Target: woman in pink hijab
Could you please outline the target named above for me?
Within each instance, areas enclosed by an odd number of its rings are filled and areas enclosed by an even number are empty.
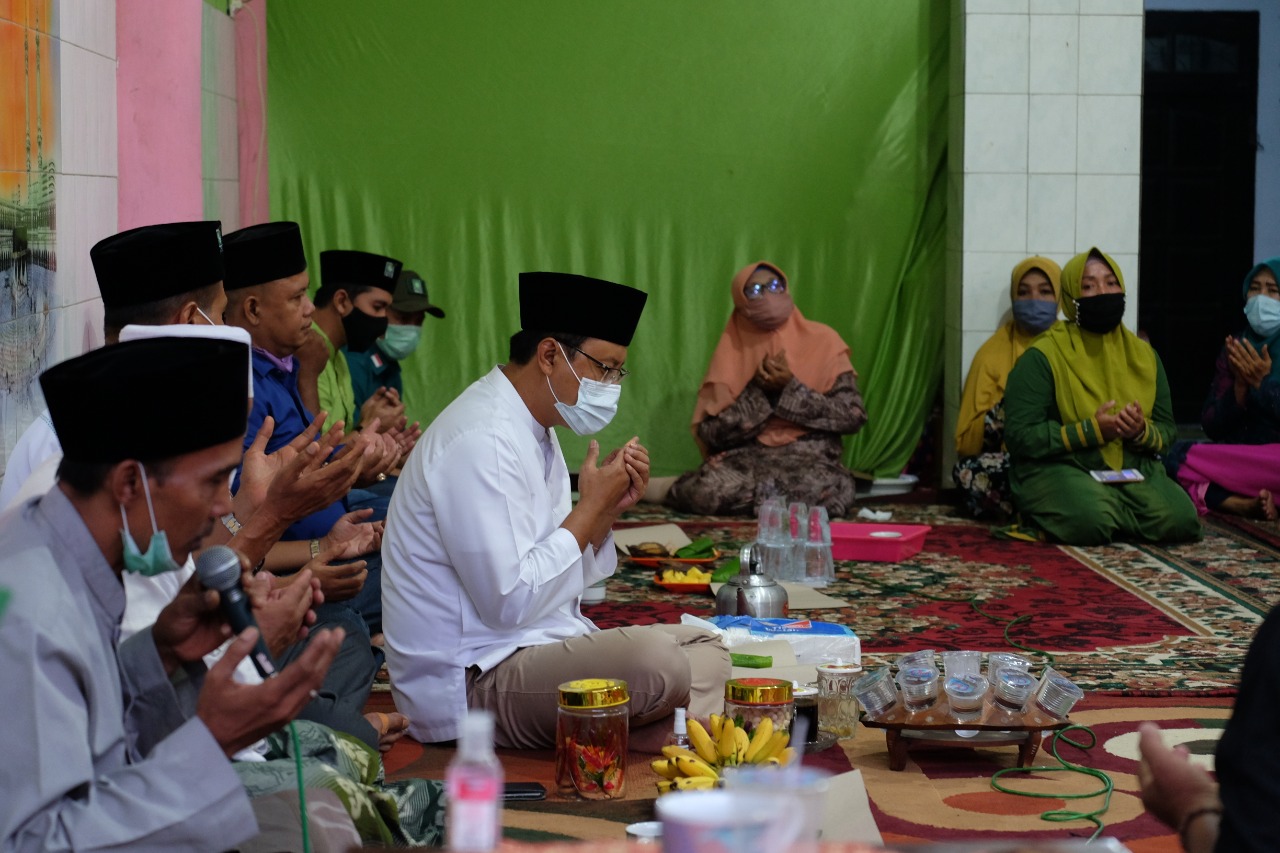
[[[785,274],[774,264],[762,261],[743,267],[732,280],[732,298],[735,307],[713,355],[699,392],[692,422],[693,433],[707,461],[698,469],[683,475],[672,485],[665,502],[677,509],[695,514],[722,515],[750,514],[765,498],[784,495],[790,500],[825,506],[831,518],[843,516],[854,503],[855,483],[852,474],[841,464],[842,436],[856,432],[867,420],[847,345],[831,327],[805,319],[793,303]]]

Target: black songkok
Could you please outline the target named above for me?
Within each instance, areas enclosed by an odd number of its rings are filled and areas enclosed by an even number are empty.
[[[254,286],[300,274],[307,269],[300,229],[296,222],[280,221],[251,226],[225,235],[224,240],[226,275],[223,287],[228,291]]]
[[[90,254],[104,305],[109,310],[151,303],[194,292],[223,280],[224,273],[221,225],[218,221],[168,223],[131,229],[101,240],[91,248]]]
[[[85,463],[112,463],[127,459],[162,460],[205,449],[243,436],[246,429],[249,348],[237,341],[202,338],[153,338],[110,345],[60,363],[41,374],[40,381],[58,439],[66,458]]]
[[[402,262],[389,257],[357,250],[326,250],[320,254],[321,288],[329,292],[349,286],[372,286],[394,293],[398,277],[402,268]]]
[[[519,294],[521,326],[522,330],[581,335],[611,342],[625,347],[630,345],[647,298],[647,293],[631,287],[599,279],[574,274],[547,272],[526,272],[519,275]]]

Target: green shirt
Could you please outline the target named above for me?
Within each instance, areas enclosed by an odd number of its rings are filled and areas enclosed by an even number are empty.
[[[344,421],[344,428],[348,433],[355,428],[358,412],[349,367],[343,352],[334,347],[329,338],[317,323],[313,323],[312,328],[320,336],[328,352],[328,362],[317,379],[319,404],[322,409],[328,412],[327,424],[332,424],[339,420]]]

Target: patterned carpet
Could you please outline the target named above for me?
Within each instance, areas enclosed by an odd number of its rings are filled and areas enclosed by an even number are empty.
[[[942,506],[898,504],[876,507],[894,511],[893,522],[934,524],[921,553],[901,563],[839,562],[837,582],[824,591],[849,603],[840,609],[803,611],[812,618],[849,623],[862,639],[865,663],[874,665],[916,648],[978,648],[989,651],[1025,646],[1047,650],[1056,666],[1089,691],[1071,719],[1094,729],[1099,745],[1085,753],[1064,746],[1063,757],[1110,773],[1117,787],[1104,820],[1108,831],[1138,853],[1179,849],[1171,834],[1143,812],[1136,795],[1136,724],[1152,718],[1207,764],[1230,709],[1245,651],[1264,614],[1280,597],[1280,528],[1233,519],[1208,518],[1203,542],[1170,547],[1120,544],[1092,549],[996,540],[983,528]],[[805,760],[833,770],[860,768],[885,842],[1023,837],[1041,840],[1088,836],[1089,823],[1048,824],[1038,814],[1061,803],[1055,799],[1027,799],[993,791],[989,781],[994,770],[1014,764],[1014,747],[911,752],[905,772],[888,771],[883,732],[860,727],[856,736]],[[645,759],[634,756],[625,801],[584,804],[552,796],[545,802],[514,805],[503,816],[509,837],[526,840],[623,838],[625,823],[652,817],[652,778]],[[653,585],[653,571],[625,562],[609,584],[607,601],[584,611],[601,626],[676,621],[682,611],[709,616],[715,609],[711,596],[670,593]],[[651,507],[627,518],[627,525],[676,522],[693,538],[709,534],[729,556],[754,532],[754,524],[734,519],[687,518]],[[403,741],[387,757],[388,778],[441,775],[452,751]],[[550,752],[509,752],[501,755],[509,779],[551,782]],[[1010,784],[1055,795],[1095,789],[1097,781],[1072,774],[1050,773],[1015,778]],[[1098,801],[1072,801],[1071,807],[1092,808]],[[1043,751],[1036,764],[1054,763]],[[370,707],[390,701],[381,693]]]

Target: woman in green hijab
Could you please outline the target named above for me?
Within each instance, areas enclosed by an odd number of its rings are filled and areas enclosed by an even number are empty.
[[[1161,362],[1152,348],[1122,325],[1125,300],[1122,272],[1112,259],[1095,248],[1074,258],[1062,269],[1061,306],[1066,320],[1039,337],[1011,370],[1005,396],[1006,444],[1010,454],[1010,488],[1021,525],[1042,532],[1057,541],[1081,545],[1103,544],[1119,537],[1148,541],[1184,541],[1202,535],[1196,511],[1186,493],[1167,476],[1159,457],[1176,437],[1167,382]],[[1101,482],[1098,478],[1114,480],[1123,469],[1136,469],[1141,481]]]

